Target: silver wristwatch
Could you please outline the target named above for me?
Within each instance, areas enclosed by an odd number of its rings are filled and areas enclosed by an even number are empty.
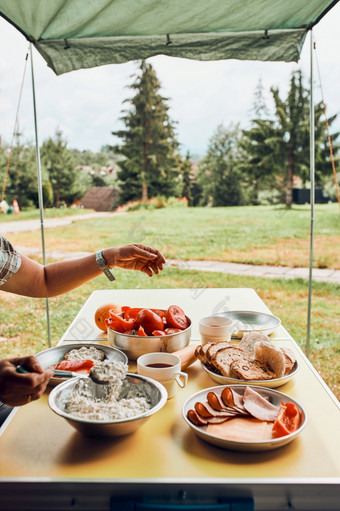
[[[106,262],[106,261],[103,255],[103,250],[100,250],[96,252],[96,261],[99,267],[104,273],[110,281],[114,281],[116,279],[115,278]]]

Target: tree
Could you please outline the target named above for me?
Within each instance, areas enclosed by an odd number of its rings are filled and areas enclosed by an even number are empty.
[[[48,173],[53,190],[54,200],[54,206],[59,207],[63,201],[69,204],[73,202],[78,196],[83,196],[91,184],[87,175],[81,173],[76,167],[76,160],[73,154],[67,147],[67,142],[63,139],[61,130],[57,130],[54,138],[48,138],[43,144],[41,150],[41,159]]]
[[[215,133],[210,140],[207,154],[200,164],[199,170],[198,181],[202,189],[202,196],[201,205],[224,206],[232,206],[242,204],[242,177],[239,170],[240,160],[239,142],[241,133],[238,125],[231,125],[227,128],[220,124]]]
[[[255,191],[257,191],[260,185],[276,182],[278,188],[282,182],[285,190],[285,205],[290,208],[292,201],[293,177],[298,176],[306,183],[309,178],[310,156],[309,141],[310,137],[309,114],[309,91],[304,87],[303,82],[302,71],[297,71],[292,74],[290,82],[290,88],[286,99],[282,99],[277,88],[271,87],[275,108],[275,119],[253,119],[253,128],[244,131],[243,149],[249,155],[243,167],[255,184]],[[329,161],[329,156],[326,149],[328,145],[322,113],[321,104],[315,106],[315,121],[316,175],[319,183],[322,179],[322,175],[326,170],[325,162]],[[337,116],[333,116],[330,120],[331,124]],[[276,178],[282,176],[281,180]],[[335,134],[336,139],[339,134]]]
[[[122,202],[141,198],[143,203],[150,197],[160,194],[167,197],[178,194],[178,168],[180,161],[178,153],[178,143],[176,139],[174,124],[170,119],[168,113],[167,99],[159,94],[160,83],[151,65],[142,61],[136,73],[134,82],[129,87],[137,93],[130,99],[126,99],[124,103],[130,103],[130,109],[124,110],[121,118],[126,128],[112,133],[123,141],[115,150],[125,157],[120,163],[121,169],[118,173],[121,190],[120,196]]]
[[[19,207],[23,207],[32,206],[32,204],[37,204],[38,199],[37,192],[37,176],[36,167],[35,148],[22,140],[22,133],[18,131],[15,135],[13,149],[8,170],[8,174],[6,184],[5,197],[9,203],[14,199],[18,200]],[[4,182],[10,151],[10,146],[3,152],[2,179],[2,183]]]
[[[265,100],[264,93],[264,88],[262,83],[262,79],[260,78],[255,89],[254,94],[252,109],[253,116],[257,119],[260,119],[268,117],[269,113],[269,111]]]

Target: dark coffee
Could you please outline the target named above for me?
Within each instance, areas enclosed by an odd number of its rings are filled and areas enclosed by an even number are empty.
[[[155,363],[151,364],[147,364],[146,367],[155,368],[167,368],[172,367],[172,365],[167,363]]]

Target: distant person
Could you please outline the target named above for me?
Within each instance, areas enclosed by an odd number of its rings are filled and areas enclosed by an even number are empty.
[[[29,297],[51,297],[63,294],[95,278],[104,272],[110,280],[115,280],[110,269],[117,267],[129,270],[141,271],[151,277],[163,269],[165,260],[160,251],[151,247],[140,244],[131,244],[107,248],[87,256],[66,261],[51,263],[44,266],[17,252],[9,241],[0,234],[0,290]],[[35,356],[19,358],[11,358],[0,360],[0,415],[0,425],[12,409],[4,405],[15,406],[22,405],[41,397],[52,375],[52,371],[44,371]],[[23,365],[33,372],[29,374],[20,374],[16,372],[16,365]]]

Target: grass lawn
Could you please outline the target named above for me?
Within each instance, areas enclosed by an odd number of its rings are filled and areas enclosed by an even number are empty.
[[[101,247],[133,242],[140,242],[160,248],[166,257],[181,259],[212,259],[228,261],[296,265],[299,260],[304,267],[308,265],[309,212],[307,207],[297,207],[288,212],[272,207],[240,208],[199,208],[191,209],[179,208],[137,212],[96,220],[77,222],[62,228],[46,229],[45,233],[47,250],[57,249],[61,251],[93,251]],[[118,288],[184,288],[217,287],[253,287],[274,314],[281,318],[283,324],[301,347],[305,348],[307,313],[308,285],[303,279],[277,280],[206,272],[190,271],[168,267],[158,276],[150,279],[140,273],[115,270],[118,279],[112,284],[103,276],[63,296],[50,299],[52,344],[56,344],[91,292],[96,289]],[[310,359],[336,396],[340,399],[340,350],[339,341],[340,323],[338,311],[340,287],[332,284],[313,283],[311,343]],[[0,292],[1,306],[0,357],[34,353],[47,348],[45,300],[25,298]],[[315,252],[328,261],[328,267],[339,267],[339,239],[339,213],[336,205],[317,206],[315,214]],[[40,231],[7,236],[15,245],[40,247]],[[252,259],[253,250],[257,250],[257,260]]]
[[[167,258],[226,261],[231,262],[305,267],[309,265],[310,210],[308,206],[294,206],[290,211],[280,207],[259,206],[253,207],[203,208],[167,208],[150,211],[140,211],[94,220],[76,222],[66,227],[45,231],[46,245],[47,250],[83,251],[94,251],[100,246],[139,242],[159,247]],[[315,206],[314,237],[314,267],[340,269],[340,216],[337,204]],[[10,236],[12,243],[19,245],[39,247],[41,236],[39,231],[22,233]]]

